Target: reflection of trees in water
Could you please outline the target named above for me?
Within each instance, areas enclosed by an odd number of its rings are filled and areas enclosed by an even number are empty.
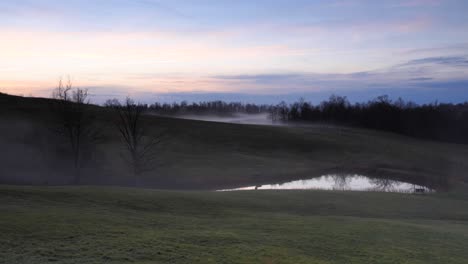
[[[373,185],[373,189],[375,190],[387,192],[391,191],[395,191],[400,184],[399,182],[385,178],[378,178],[373,179],[369,179],[369,182]]]
[[[334,184],[332,188],[335,190],[345,190],[349,189],[349,185],[351,178],[348,176],[350,175],[342,174],[334,174],[336,175],[331,175],[331,177],[334,182]]]

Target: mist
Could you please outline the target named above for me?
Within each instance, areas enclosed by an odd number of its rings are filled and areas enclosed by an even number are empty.
[[[285,123],[279,122],[273,122],[269,117],[269,113],[251,114],[235,113],[228,116],[223,116],[212,114],[198,114],[200,115],[192,114],[185,114],[173,116],[170,116],[174,118],[195,120],[202,121],[214,122],[229,123],[237,124],[260,125],[286,125]]]

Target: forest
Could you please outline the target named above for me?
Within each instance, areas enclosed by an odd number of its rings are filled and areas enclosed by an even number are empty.
[[[315,105],[301,98],[296,102],[289,104],[284,101],[275,105],[266,105],[246,104],[238,102],[231,102],[215,101],[195,103],[189,103],[185,102],[168,104],[155,103],[150,105],[145,105],[148,111],[163,115],[210,114],[222,116],[227,116],[237,114],[248,114],[267,113],[273,122],[284,123],[311,123],[332,124],[359,127],[392,132],[414,137],[456,143],[468,143],[468,102],[460,104],[444,103],[435,102],[426,104],[419,104],[399,98],[395,101],[384,95],[369,101],[360,103],[352,103],[344,96],[332,95],[329,99]],[[111,105],[111,101],[105,104]]]

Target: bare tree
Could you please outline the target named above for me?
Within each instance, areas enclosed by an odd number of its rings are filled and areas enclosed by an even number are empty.
[[[123,141],[128,154],[127,160],[132,168],[135,180],[134,184],[138,186],[141,174],[154,169],[155,160],[157,156],[156,147],[161,142],[162,134],[156,135],[150,135],[147,130],[142,118],[142,116],[147,107],[144,105],[136,103],[128,97],[123,105],[114,100],[108,100],[106,106],[111,107],[117,112],[118,116],[116,126]]]
[[[386,178],[376,178],[370,180],[370,183],[374,185],[374,189],[377,190],[385,192],[388,192],[396,190],[396,187],[398,187],[399,183],[396,181]]]
[[[85,89],[77,88],[73,87],[71,80],[69,78],[65,85],[61,79],[58,86],[53,92],[52,96],[55,100],[53,109],[60,123],[58,131],[62,135],[67,139],[73,159],[73,166],[75,172],[73,182],[75,184],[79,184],[81,179],[81,170],[85,147],[89,150],[89,147],[94,145],[98,138],[98,130],[93,127],[92,118],[88,111],[89,107],[88,91]]]
[[[333,189],[336,190],[345,190],[349,189],[349,185],[350,181],[349,176],[345,174],[335,174],[331,176],[334,181]]]

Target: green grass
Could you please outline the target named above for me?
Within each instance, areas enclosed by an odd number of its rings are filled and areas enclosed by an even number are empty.
[[[466,263],[468,253],[468,198],[461,194],[408,195],[404,194],[361,192],[298,191],[261,191],[220,193],[208,192],[176,192],[136,189],[85,187],[24,187],[0,186],[0,263],[261,263]]]
[[[436,185],[442,179],[447,179],[452,192],[425,195],[361,192],[296,191],[207,192],[181,192],[103,187],[25,187],[0,185],[0,263],[321,263],[465,263],[468,258],[468,146],[426,141],[383,132],[333,126],[279,127],[228,124],[145,116],[145,121],[153,134],[165,129],[167,135],[160,151],[157,169],[146,174],[141,181],[148,187],[179,189],[218,189],[309,178],[328,173],[359,173],[376,177],[388,177],[409,182]],[[55,149],[57,135],[52,133],[54,122],[46,99],[13,97],[0,94],[0,182],[36,184],[68,182],[70,167],[64,155]],[[131,175],[121,158],[122,145],[113,126],[111,113],[100,107],[91,107],[97,115],[100,131],[106,135],[97,146],[91,163],[82,168],[83,182],[87,184],[127,184]]]

